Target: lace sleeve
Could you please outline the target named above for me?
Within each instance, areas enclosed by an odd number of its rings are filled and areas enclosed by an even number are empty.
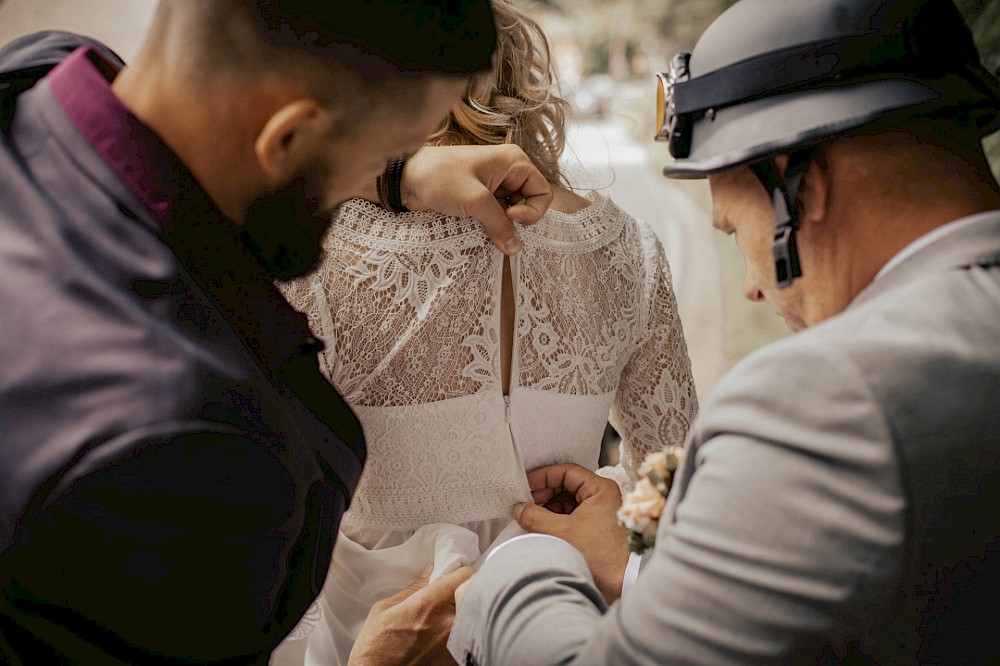
[[[698,408],[698,403],[689,357],[672,285],[670,270],[661,243],[646,225],[640,225],[647,269],[644,310],[647,314],[641,343],[624,368],[612,407],[609,420],[622,438],[619,465],[598,469],[599,474],[617,481],[623,492],[633,487],[638,469],[648,453],[659,450],[666,445],[683,445]]]

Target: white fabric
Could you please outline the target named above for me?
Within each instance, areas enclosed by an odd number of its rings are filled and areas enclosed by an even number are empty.
[[[477,221],[421,212],[392,216],[366,201],[348,201],[327,238],[324,263],[313,275],[282,287],[292,304],[309,315],[312,328],[328,347],[321,357],[323,370],[355,410],[366,433],[369,460],[337,540],[331,572],[320,598],[290,637],[273,653],[272,665],[345,663],[353,640],[373,603],[395,593],[415,579],[428,561],[435,564],[432,580],[462,565],[475,564],[493,546],[522,531],[511,518],[513,504],[531,500],[524,470],[558,462],[573,462],[592,469],[597,465],[605,423],[610,418],[623,439],[620,465],[600,471],[626,489],[646,454],[668,443],[682,444],[698,407],[690,365],[662,247],[654,234],[603,196],[592,194],[590,206],[573,216],[551,210],[539,224],[521,229],[523,251],[511,261],[515,301],[510,395],[503,395],[500,366],[500,309],[504,256],[493,247]]]
[[[632,588],[637,581],[642,560],[642,555],[634,552],[629,554],[629,558],[624,573],[621,596],[624,597],[627,592]],[[496,545],[482,561],[484,563],[490,559],[493,555],[508,546],[519,541],[523,541],[535,539],[555,539],[559,541],[564,541],[551,535],[530,533],[516,536]]]
[[[642,559],[642,555],[633,552],[629,554],[629,559],[626,567],[623,580],[621,597],[624,597],[627,592],[633,587],[637,580],[640,570],[640,566]]]
[[[888,261],[878,272],[873,281],[877,280],[909,257],[954,233],[971,226],[978,224],[985,224],[995,218],[996,211],[987,211],[987,212],[964,217],[945,224],[927,233],[908,244]]]

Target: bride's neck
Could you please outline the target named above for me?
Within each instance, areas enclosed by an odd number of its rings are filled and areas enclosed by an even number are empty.
[[[573,192],[558,184],[553,184],[552,187],[554,195],[553,201],[550,207],[555,210],[562,213],[569,214],[576,213],[588,207],[592,202],[588,199]]]

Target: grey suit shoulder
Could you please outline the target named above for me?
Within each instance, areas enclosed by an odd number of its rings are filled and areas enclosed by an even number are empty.
[[[997,656],[988,614],[979,611],[1000,593],[996,557],[1000,518],[1000,416],[1000,212],[995,212],[910,256],[867,288],[843,314],[749,356],[718,385],[692,429],[689,454],[667,507],[656,549],[632,593],[607,610],[588,593],[589,575],[565,544],[546,544],[546,552],[532,552],[530,542],[515,544],[488,563],[470,586],[452,637],[452,650],[464,659],[467,651],[484,663],[571,663],[837,663],[859,657],[871,663],[985,663]]]

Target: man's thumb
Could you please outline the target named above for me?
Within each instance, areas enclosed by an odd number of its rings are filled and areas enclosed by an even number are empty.
[[[568,517],[554,513],[544,508],[531,503],[522,503],[515,508],[515,518],[524,531],[558,536],[561,522]]]

